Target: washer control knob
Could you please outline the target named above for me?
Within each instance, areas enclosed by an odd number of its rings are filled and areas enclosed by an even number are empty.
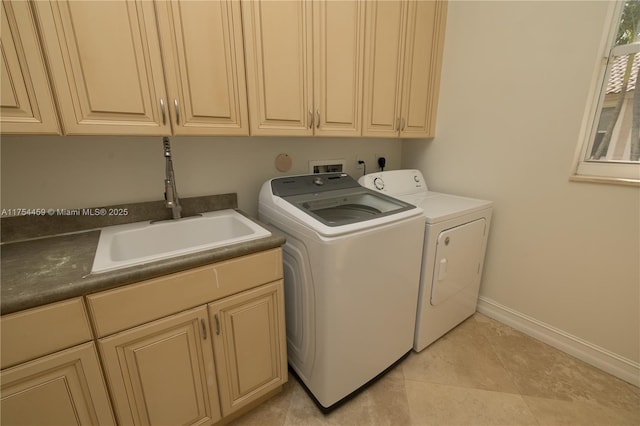
[[[413,179],[414,179],[415,182],[419,183],[420,181],[420,179],[418,175],[414,175]]]
[[[383,182],[382,178],[376,177],[373,182],[376,189],[381,190],[383,190],[385,185],[384,184],[384,180]]]
[[[318,186],[322,186],[324,183],[323,179],[320,177],[316,177],[315,179],[314,177],[313,183]]]

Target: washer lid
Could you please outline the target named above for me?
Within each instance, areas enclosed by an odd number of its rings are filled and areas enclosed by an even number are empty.
[[[404,201],[386,196],[358,186],[358,189],[347,189],[289,196],[282,198],[315,219],[328,226],[335,227],[379,218],[414,209],[416,207]]]
[[[345,173],[323,173],[325,174],[302,175],[271,179],[271,190],[273,195],[282,199],[327,227],[338,227],[345,225],[374,220],[399,213],[417,209],[411,204],[362,187],[351,177]]]

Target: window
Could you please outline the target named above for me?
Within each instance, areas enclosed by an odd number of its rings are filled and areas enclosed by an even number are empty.
[[[604,55],[605,59],[597,73],[597,86],[590,97],[590,106],[585,119],[586,124],[580,138],[581,148],[577,162],[576,175],[584,178],[614,180],[631,183],[640,183],[640,96],[635,96],[636,87],[640,88],[640,0],[630,0],[613,3],[610,9],[611,28],[604,45]]]

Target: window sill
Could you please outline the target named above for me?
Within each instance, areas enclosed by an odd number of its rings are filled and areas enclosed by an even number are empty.
[[[628,186],[633,186],[640,187],[640,179],[619,178],[609,177],[595,176],[577,175],[572,175],[569,179],[570,181],[581,182],[609,184]]]

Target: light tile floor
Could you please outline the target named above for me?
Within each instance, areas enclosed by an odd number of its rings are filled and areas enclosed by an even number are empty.
[[[420,353],[412,353],[395,368],[355,397],[326,416],[320,412],[292,374],[282,393],[233,422],[233,426],[254,425],[469,425],[599,425],[640,425],[640,389],[633,386],[511,328],[480,314],[476,314]]]

